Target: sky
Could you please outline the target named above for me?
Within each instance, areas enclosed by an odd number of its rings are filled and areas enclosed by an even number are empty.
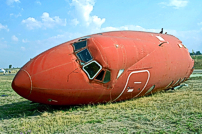
[[[157,0],[153,1],[149,0],[85,0],[38,0],[0,0],[0,68],[8,68],[10,64],[14,67],[21,67],[32,58],[44,51],[50,48],[73,39],[95,33],[122,30],[129,30],[153,32],[160,32],[162,27],[169,34],[173,35],[180,39],[189,50],[189,52],[196,51],[202,51],[202,7],[201,9],[202,1],[200,0]]]

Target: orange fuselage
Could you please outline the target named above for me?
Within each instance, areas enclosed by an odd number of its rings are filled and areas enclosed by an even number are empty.
[[[188,50],[179,39],[171,35],[136,31],[118,31],[114,32],[110,32],[95,34],[80,38],[61,44],[42,53],[37,56],[24,65],[16,75],[12,83],[13,89],[20,95],[25,98],[34,102],[55,105],[71,105],[108,102],[119,101],[147,95],[161,90],[165,90],[177,86],[188,78],[192,72],[194,63],[189,54]]]

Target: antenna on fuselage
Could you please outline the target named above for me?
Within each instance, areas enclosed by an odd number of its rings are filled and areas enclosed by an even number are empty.
[[[161,35],[163,32],[163,27],[160,32]]]

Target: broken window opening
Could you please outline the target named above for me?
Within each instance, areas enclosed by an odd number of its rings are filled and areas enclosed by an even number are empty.
[[[74,51],[78,51],[78,50],[87,46],[87,41],[86,40],[84,41],[76,42],[73,44],[74,48]]]
[[[81,66],[82,64],[83,63],[84,63],[88,62],[92,60],[92,57],[89,51],[87,50],[89,49],[85,49],[81,51],[76,54],[77,55],[81,62]]]
[[[104,78],[103,83],[108,83],[111,79],[111,72],[108,70],[107,70]]]
[[[94,61],[93,61],[91,62],[90,62],[83,66],[83,70],[85,71],[89,78],[89,79],[93,79],[100,71],[102,68],[102,67],[98,62]]]
[[[100,81],[102,81],[102,80],[104,76],[105,71],[103,70],[102,70],[95,79],[96,79]]]

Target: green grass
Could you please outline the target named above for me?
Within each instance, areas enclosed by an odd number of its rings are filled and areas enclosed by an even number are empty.
[[[30,104],[30,101],[26,100],[15,93],[10,86],[13,75],[8,75],[2,76],[1,74],[0,79],[0,133],[30,133],[34,134],[67,133],[118,133],[190,133],[202,133],[202,79],[192,79],[185,82],[190,86],[181,88],[175,91],[160,92],[156,94],[122,102],[93,105],[75,106],[54,106],[39,104]]]

